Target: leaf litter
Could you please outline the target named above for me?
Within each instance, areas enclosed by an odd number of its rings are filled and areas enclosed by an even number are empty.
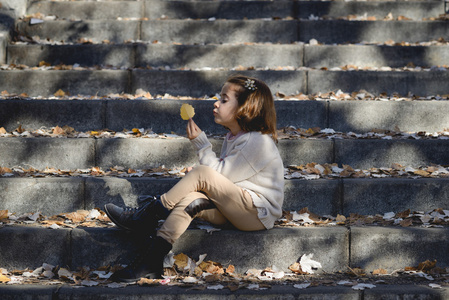
[[[357,290],[361,290],[387,284],[427,284],[431,280],[433,289],[449,285],[449,268],[437,267],[437,261],[425,261],[416,266],[408,266],[390,273],[380,268],[369,272],[356,267],[333,273],[327,273],[321,270],[323,266],[320,262],[313,259],[313,253],[302,254],[296,262],[292,262],[287,270],[281,270],[274,266],[263,269],[249,269],[243,274],[235,273],[235,265],[226,265],[206,259],[207,254],[203,254],[196,260],[183,253],[169,253],[164,260],[164,279],[141,279],[136,283],[140,286],[159,286],[168,285],[200,290],[209,289],[227,289],[234,291],[242,289],[264,290],[276,285],[291,285],[295,288],[302,289],[320,286],[334,286],[341,285]],[[275,227],[308,226],[404,226],[401,220],[411,220],[407,226],[441,227],[449,224],[449,210],[437,209],[426,212],[413,212],[409,210],[397,213],[389,212],[383,215],[367,216],[352,213],[348,216],[320,216],[311,212],[306,207],[301,210],[293,212],[284,211],[284,215],[276,223]],[[0,268],[0,283],[9,284],[67,284],[80,287],[101,286],[112,288],[124,288],[126,284],[111,282],[109,278],[116,271],[125,267],[121,265],[105,266],[95,269],[85,267],[72,271],[67,268],[45,264],[34,270],[8,270]],[[91,210],[80,210],[69,213],[63,213],[48,217],[39,213],[15,214],[0,209],[0,226],[40,226],[57,229],[62,228],[91,227],[113,227],[114,225],[100,209],[96,208]]]
[[[193,290],[221,290],[226,289],[232,292],[243,289],[258,290],[267,290],[276,285],[291,286],[297,289],[305,289],[323,286],[342,286],[356,290],[372,289],[380,285],[391,285],[412,284],[427,285],[432,288],[449,287],[449,268],[444,269],[436,266],[436,261],[425,261],[414,267],[407,267],[396,270],[389,274],[377,274],[373,272],[368,273],[358,268],[331,273],[325,273],[313,274],[303,270],[301,265],[322,266],[319,262],[311,260],[312,254],[301,256],[301,264],[297,262],[291,265],[287,271],[280,270],[274,266],[263,269],[249,269],[242,274],[236,273],[234,265],[222,265],[221,263],[209,260],[205,260],[206,254],[201,255],[197,262],[183,253],[176,254],[171,252],[166,257],[164,264],[164,274],[162,279],[153,279],[141,278],[137,282],[128,284],[112,282],[110,278],[114,272],[123,268],[123,265],[108,265],[94,269],[83,267],[73,271],[67,268],[45,264],[35,269],[15,270],[0,269],[0,284],[17,285],[35,284],[46,285],[67,285],[75,287],[85,287],[100,286],[108,288],[124,288],[129,285],[137,285],[142,287],[175,286]],[[308,263],[303,262],[303,257],[307,257]]]
[[[278,129],[278,138],[281,139],[373,139],[382,139],[386,140],[399,139],[421,140],[422,139],[434,139],[449,140],[449,128],[441,131],[435,132],[417,131],[419,132],[406,132],[402,131],[396,126],[394,130],[373,128],[371,131],[363,133],[345,132],[338,132],[331,128],[312,127],[307,129],[296,127],[292,125]],[[24,128],[21,124],[14,131],[7,131],[4,127],[0,127],[0,138],[5,137],[25,138],[36,137],[67,138],[114,138],[118,139],[127,138],[147,138],[170,139],[181,139],[186,137],[173,132],[169,133],[156,133],[151,129],[140,128],[126,129],[122,131],[115,131],[107,129],[101,129],[82,132],[76,130],[72,127],[66,125],[61,127],[59,125],[50,128],[43,126],[38,129],[34,129]],[[219,135],[209,135],[209,138],[224,139],[224,135]]]

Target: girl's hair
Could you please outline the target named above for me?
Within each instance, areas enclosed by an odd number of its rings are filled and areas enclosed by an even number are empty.
[[[270,134],[274,141],[277,142],[276,121],[276,114],[273,96],[269,88],[263,81],[250,77],[242,75],[233,75],[226,80],[226,82],[236,85],[239,87],[236,91],[236,97],[238,102],[238,106],[236,114],[236,119],[242,130],[249,131],[259,131],[265,134]]]

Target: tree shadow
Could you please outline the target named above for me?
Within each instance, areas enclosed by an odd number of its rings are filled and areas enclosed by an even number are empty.
[[[446,253],[448,249],[448,235],[447,230],[443,229],[407,228],[393,228],[353,227],[351,229],[351,266],[363,268],[367,271],[371,271],[381,268],[388,270],[390,272],[407,267],[416,267],[421,263],[427,260],[432,261],[437,260],[439,267],[445,267],[449,265]],[[416,247],[417,243],[421,246]]]

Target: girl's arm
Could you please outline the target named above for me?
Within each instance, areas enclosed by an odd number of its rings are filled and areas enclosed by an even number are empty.
[[[232,181],[237,182],[245,180],[253,176],[259,172],[275,158],[277,149],[269,136],[263,137],[259,132],[249,143],[248,139],[239,139],[227,156],[222,159],[216,156],[215,152],[213,152],[211,144],[204,133],[199,128],[191,118],[187,126],[187,135],[197,149],[200,164],[208,166],[214,169]]]

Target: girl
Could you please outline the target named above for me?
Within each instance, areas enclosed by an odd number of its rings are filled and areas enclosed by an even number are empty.
[[[272,93],[265,83],[257,79],[236,74],[227,79],[221,91],[220,99],[214,103],[213,113],[215,122],[226,127],[229,131],[223,144],[221,154],[218,158],[212,150],[212,146],[205,134],[191,118],[187,125],[187,135],[196,149],[199,158],[200,166],[194,168],[171,189],[160,197],[155,197],[138,208],[121,208],[111,204],[105,204],[105,211],[113,222],[119,227],[130,230],[155,230],[158,220],[166,219],[149,246],[132,264],[114,274],[113,280],[129,282],[136,281],[141,277],[156,278],[162,276],[164,256],[172,249],[172,244],[185,232],[194,217],[198,217],[217,225],[223,225],[228,222],[238,229],[245,231],[254,231],[272,228],[276,219],[281,218],[284,195],[284,166],[275,143],[277,142],[275,108]]]

